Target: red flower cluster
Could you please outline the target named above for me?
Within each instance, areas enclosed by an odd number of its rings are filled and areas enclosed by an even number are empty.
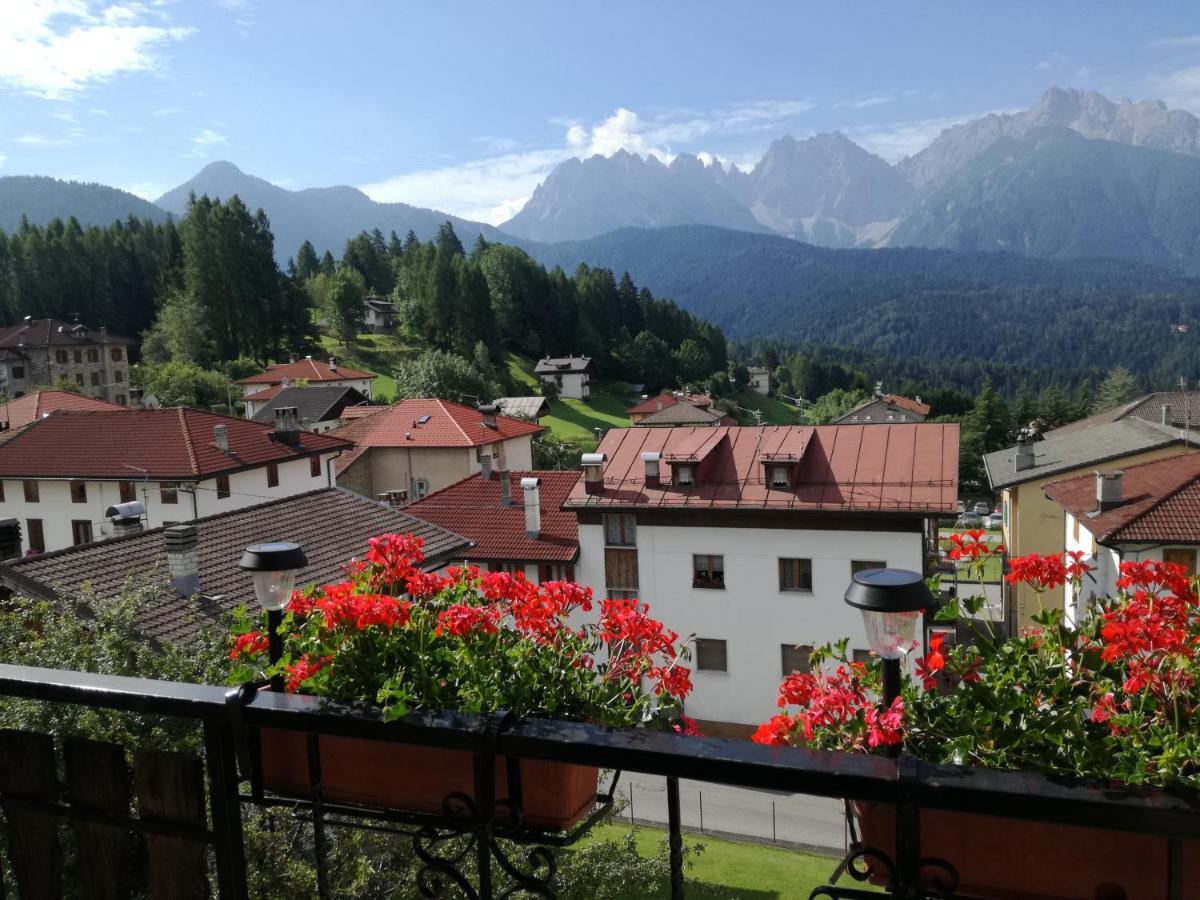
[[[904,739],[902,730],[904,713],[904,702],[902,697],[896,697],[888,709],[881,712],[877,707],[870,707],[866,713],[866,719],[868,735],[867,740],[869,747],[898,744]]]
[[[268,651],[269,647],[269,641],[267,635],[257,632],[249,632],[238,636],[235,640],[234,645],[229,655],[230,659],[235,660],[260,655]]]
[[[1078,582],[1093,568],[1082,561],[1083,553],[1079,551],[1072,551],[1068,553],[1047,555],[1031,554],[1010,560],[1009,571],[1004,578],[1010,585],[1025,584],[1039,592],[1054,589],[1068,582]]]
[[[990,546],[984,539],[987,532],[983,529],[973,529],[962,533],[954,533],[949,538],[951,545],[948,551],[948,559],[954,561],[969,560],[974,562],[986,557],[1003,555],[1005,549],[1003,545]]]
[[[417,571],[419,564],[424,561],[423,546],[424,540],[411,534],[386,534],[369,540],[366,561],[372,568],[372,586],[377,590],[387,588],[394,591]]]
[[[608,648],[609,657],[605,678],[638,681],[652,668],[651,658],[657,654],[672,662],[677,658],[676,644],[680,635],[666,628],[663,623],[649,616],[649,606],[634,599],[607,599],[602,601],[599,623],[599,638]],[[682,689],[682,681],[672,681],[671,685],[676,689]],[[687,668],[671,666],[687,673]],[[679,679],[679,675],[672,675],[670,679]],[[688,680],[687,689],[691,687]]]
[[[296,693],[304,683],[331,663],[333,659],[332,654],[321,657],[308,655],[291,665],[284,668],[287,674],[286,691]]]
[[[495,606],[473,606],[461,603],[452,605],[438,614],[438,623],[434,633],[438,635],[448,634],[460,638],[476,633],[485,634],[497,634],[498,624],[502,616],[502,610]]]
[[[410,619],[411,605],[410,601],[380,594],[356,594],[354,584],[349,581],[325,587],[322,595],[312,605],[323,617],[325,627],[330,630],[342,628],[361,631],[371,626],[388,630],[406,625]]]
[[[552,640],[565,626],[565,619],[576,610],[588,612],[592,609],[593,592],[591,588],[564,581],[544,582],[532,591],[520,590],[509,601],[515,627],[522,633],[534,635],[543,640]]]
[[[651,667],[647,673],[648,677],[656,681],[655,694],[659,695],[666,693],[672,696],[682,699],[692,692],[693,686],[690,680],[690,668],[676,664],[664,667]]]
[[[931,636],[929,643],[929,654],[916,660],[916,674],[922,681],[925,690],[934,690],[937,685],[935,675],[945,669],[946,659],[941,651],[945,636],[941,633],[937,633]]]
[[[815,729],[850,723],[871,706],[861,679],[866,668],[860,663],[839,666],[833,674],[820,672],[812,673],[794,672],[786,678],[780,688],[778,703],[779,707],[796,706],[800,709],[793,721],[801,727],[806,741],[812,741]]]

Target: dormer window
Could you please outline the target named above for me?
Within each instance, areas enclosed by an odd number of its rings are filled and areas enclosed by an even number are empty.
[[[777,464],[768,466],[769,480],[769,485],[773,488],[788,488],[791,486],[790,471],[790,466],[781,464]]]
[[[695,466],[692,464],[678,463],[673,466],[673,477],[676,484],[680,486],[692,486],[695,482]]]

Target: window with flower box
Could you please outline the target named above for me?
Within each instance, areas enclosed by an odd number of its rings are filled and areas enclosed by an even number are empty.
[[[697,671],[727,672],[727,643],[724,639],[696,638],[695,643],[695,659]]]
[[[790,558],[779,558],[779,591],[784,592],[798,592],[811,593],[813,589],[812,559]]]
[[[723,555],[699,554],[693,556],[693,587],[705,589],[725,589],[725,581]]]

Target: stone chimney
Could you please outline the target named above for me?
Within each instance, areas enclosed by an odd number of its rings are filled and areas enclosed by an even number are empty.
[[[540,501],[540,477],[527,477],[521,479],[520,484],[524,493],[524,503],[526,530],[527,537],[536,540],[540,535],[541,522]]]
[[[183,524],[167,527],[164,531],[168,569],[175,590],[182,597],[192,597],[199,589],[199,579],[197,541],[197,529],[195,525]]]
[[[604,489],[603,478],[603,467],[606,460],[606,454],[596,452],[583,454],[581,458],[584,481],[584,488],[586,493],[592,495],[602,494]]]
[[[223,453],[229,453],[228,436],[228,427],[224,424],[215,424],[213,427],[213,440],[216,447]]]
[[[494,404],[484,404],[477,407],[483,418],[483,425],[493,430],[497,430],[496,407]]]
[[[484,480],[490,480],[492,476],[492,458],[490,453],[482,453],[480,458],[481,466],[481,475]]]
[[[1017,437],[1016,451],[1014,459],[1014,472],[1021,472],[1033,468],[1035,464],[1034,442],[1031,436],[1022,434]]]
[[[336,357],[332,356],[329,359],[329,367],[331,371],[336,373],[337,369],[337,361]]]
[[[1118,506],[1123,502],[1122,495],[1123,471],[1098,471],[1095,473],[1096,479],[1096,490],[1097,512],[1102,513],[1108,511]]]
[[[297,407],[278,407],[274,410],[275,424],[274,436],[277,441],[287,444],[298,444],[300,440],[300,431],[298,411]]]
[[[646,451],[641,454],[645,472],[644,477],[646,488],[660,488],[660,459],[661,455],[659,451]]]

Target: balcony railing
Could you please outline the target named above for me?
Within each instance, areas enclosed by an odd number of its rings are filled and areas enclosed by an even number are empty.
[[[493,715],[415,714],[386,724],[374,710],[338,706],[310,697],[216,687],[0,665],[0,695],[193,721],[203,726],[204,760],[171,755],[145,758],[147,773],[135,764],[136,798],[124,792],[125,756],[123,748],[17,731],[0,732],[0,803],[5,819],[4,845],[20,897],[57,896],[58,822],[64,819],[89,839],[74,865],[83,878],[113,878],[112,859],[128,859],[122,843],[132,832],[144,835],[150,868],[161,878],[205,877],[196,856],[210,853],[220,898],[247,897],[242,807],[286,803],[312,820],[320,890],[326,830],[334,818],[385,821],[412,838],[421,869],[418,882],[430,897],[449,887],[469,897],[500,897],[499,878],[530,896],[554,897],[554,851],[575,836],[548,833],[522,825],[520,806],[497,796],[497,760],[545,760],[667,777],[672,897],[685,896],[678,779],[895,805],[897,858],[883,860],[892,895],[954,897],[953,861],[923,859],[919,823],[923,810],[949,810],[1166,837],[1166,898],[1184,898],[1183,841],[1200,838],[1200,811],[1181,798],[1161,792],[1130,793],[1059,781],[1026,772],[1005,772],[929,764],[917,760],[768,747],[742,742]],[[474,796],[442,816],[367,809],[323,802],[317,741],[330,735],[461,751],[475,755]],[[272,797],[255,777],[256,736],[265,728],[306,734],[311,791],[305,799]],[[813,890],[811,897],[863,897],[864,860],[889,857],[885,850],[852,844],[849,857],[831,870],[831,885]],[[446,835],[470,838],[474,854],[438,856],[437,840]],[[932,865],[944,868],[952,882],[935,891],[919,887],[921,871]],[[516,859],[507,840],[536,846]],[[461,860],[468,859],[472,871],[460,871]]]

